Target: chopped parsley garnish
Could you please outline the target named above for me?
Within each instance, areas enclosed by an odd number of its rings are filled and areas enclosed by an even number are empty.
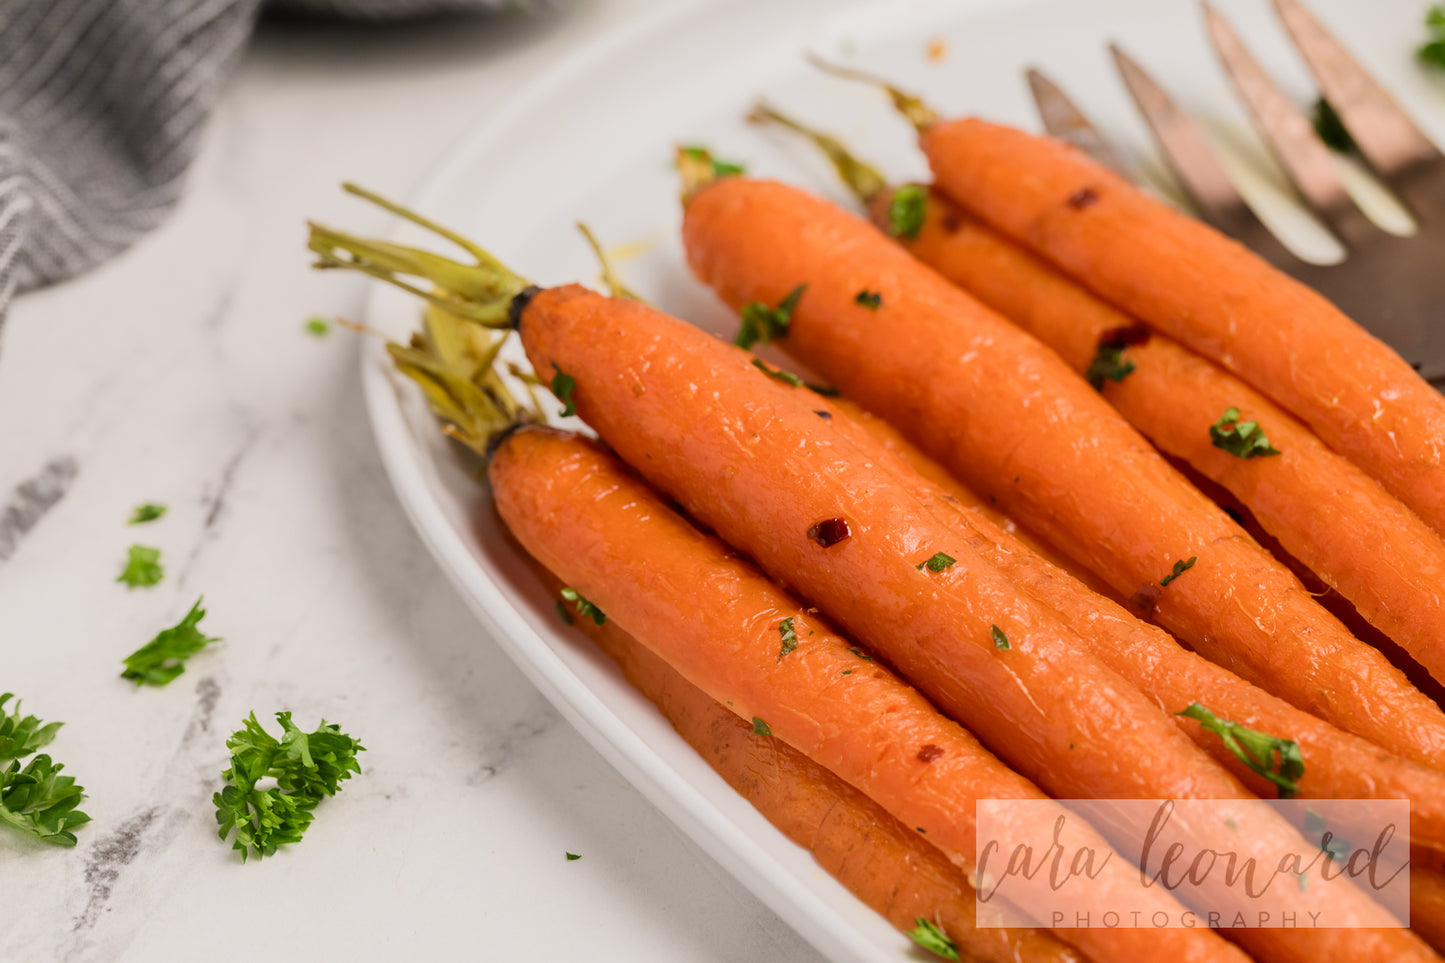
[[[1238,407],[1230,407],[1217,422],[1210,427],[1210,437],[1214,446],[1240,458],[1262,457],[1282,454],[1279,450],[1273,447],[1256,421],[1239,421],[1240,413]]]
[[[739,175],[745,172],[745,166],[740,163],[726,161],[713,157],[707,149],[700,146],[686,146],[682,148],[689,156],[699,160],[707,160],[711,162],[714,177],[718,178],[728,176]]]
[[[1355,142],[1336,111],[1325,97],[1321,97],[1315,102],[1312,113],[1312,124],[1318,136],[1328,147],[1337,152],[1346,153],[1355,150]]]
[[[21,717],[19,700],[8,713],[4,704],[12,698],[12,693],[0,693],[0,826],[7,826],[44,842],[69,847],[77,843],[73,830],[90,821],[90,817],[75,807],[86,797],[83,788],[75,784],[74,777],[59,775],[64,765],[54,762],[48,754],[34,754],[53,740],[62,723],[43,724],[35,715]],[[23,766],[21,760],[33,756]]]
[[[779,631],[781,639],[781,644],[777,660],[780,663],[784,657],[794,651],[797,647],[798,642],[794,626],[794,617],[789,617],[782,620],[779,624]]]
[[[1135,363],[1123,356],[1126,346],[1106,343],[1099,346],[1085,373],[1086,380],[1097,390],[1102,390],[1105,379],[1118,383],[1137,369]]]
[[[569,852],[565,852],[565,854],[567,861],[573,861],[578,860],[582,857],[578,854],[576,854]]]
[[[601,626],[606,622],[606,615],[595,605],[571,587],[564,587],[560,591],[563,600],[572,602],[578,616],[586,618],[590,616],[596,625]],[[564,604],[559,601],[559,610],[565,612]]]
[[[128,521],[129,526],[147,523],[159,519],[167,513],[167,506],[154,503],[146,503],[136,507]]]
[[[855,647],[851,647],[847,650],[858,658],[865,661],[872,661],[872,657],[863,652],[860,648]]]
[[[556,398],[565,405],[560,415],[564,417],[575,415],[576,409],[572,396],[576,386],[575,379],[561,370],[554,361],[552,365],[555,373],[550,385],[550,389]]]
[[[1298,792],[1297,780],[1304,776],[1305,764],[1296,742],[1264,734],[1228,720],[1219,719],[1211,710],[1196,702],[1178,714],[1199,721],[1205,730],[1218,735],[1227,749],[1254,771],[1275,785],[1280,798],[1293,798]]]
[[[882,305],[882,295],[878,292],[865,289],[859,291],[855,298],[855,303],[868,309],[876,311]]]
[[[823,397],[836,397],[841,394],[840,390],[835,387],[818,385],[811,383],[805,383],[805,387],[817,394]]]
[[[770,736],[771,730],[768,724],[762,719],[757,717],[753,717],[752,722],[752,732],[757,735]]]
[[[925,561],[915,565],[915,569],[922,570],[926,567],[930,572],[937,573],[942,572],[956,563],[956,559],[942,552],[938,552]]]
[[[206,613],[201,607],[203,599],[198,599],[180,623],[159,633],[149,642],[124,659],[121,677],[142,684],[164,686],[184,672],[185,662],[192,655],[220,639],[207,636],[196,628]]]
[[[941,958],[957,962],[961,958],[956,943],[947,936],[942,929],[928,919],[920,917],[915,920],[915,928],[906,933],[919,946]]]
[[[1421,61],[1439,68],[1445,68],[1445,5],[1436,5],[1431,7],[1425,16],[1425,23],[1432,38],[1418,49],[1417,54]]]
[[[567,609],[563,601],[557,599],[556,606],[557,612],[561,620],[568,625],[572,625],[574,622],[572,615]]]
[[[1197,556],[1193,556],[1188,559],[1174,562],[1171,572],[1159,581],[1159,585],[1164,588],[1180,576],[1186,571],[1193,567],[1197,560]]]
[[[1010,643],[1005,633],[996,625],[991,625],[990,630],[993,643],[996,649],[1007,650],[1011,648]]]
[[[253,712],[225,743],[231,751],[230,767],[221,774],[227,785],[213,796],[222,841],[235,830],[233,845],[245,861],[249,850],[259,857],[273,855],[279,846],[298,842],[313,820],[316,807],[324,797],[336,795],[342,781],[361,771],[355,755],[365,748],[356,740],[323,720],[315,732],[303,733],[292,721],[290,711],[275,714],[284,731],[280,741],[262,728]],[[274,784],[262,790],[258,784],[274,780]]]
[[[741,313],[741,324],[735,339],[735,345],[748,350],[758,343],[766,344],[787,336],[794,311],[808,285],[800,284],[794,288],[781,300],[775,309],[761,302],[750,302],[743,307]]]
[[[316,337],[324,337],[328,335],[330,331],[330,324],[323,318],[318,316],[314,316],[307,319],[305,326],[306,331],[310,334]]]
[[[1344,863],[1348,860],[1353,850],[1349,843],[1336,837],[1329,828],[1327,823],[1314,809],[1307,809],[1303,827],[1306,836],[1314,841],[1321,851],[1331,859]]]
[[[116,581],[125,583],[129,588],[152,586],[159,583],[163,576],[163,569],[159,561],[161,552],[158,548],[136,545],[129,547],[127,564]]]
[[[913,184],[900,187],[896,190],[890,202],[887,213],[888,233],[892,236],[911,240],[916,238],[925,221],[926,214],[927,192],[923,186]]]
[[[794,387],[803,387],[802,380],[790,372],[771,368],[760,359],[754,358],[751,364],[770,377]]]

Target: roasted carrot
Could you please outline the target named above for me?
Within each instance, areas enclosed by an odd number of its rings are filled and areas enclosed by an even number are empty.
[[[918,918],[931,919],[957,946],[961,956],[999,963],[1073,963],[1082,959],[1075,951],[1043,930],[1023,928],[977,927],[974,890],[962,872],[913,829],[906,827],[871,799],[775,736],[755,734],[753,726],[694,686],[610,619],[599,625],[591,618],[574,619],[574,626],[618,664],[626,679],[653,703],[685,739],[727,783],[791,840],[810,851],[821,867],[902,932],[916,929]],[[555,595],[562,584],[550,575],[543,580]]]
[[[1234,494],[1285,549],[1309,567],[1441,681],[1445,675],[1445,542],[1410,509],[1278,406],[1229,373],[1164,336],[1151,336],[1148,329],[991,230],[940,194],[932,194],[922,229],[907,245],[916,256],[1056,350],[1078,372],[1087,373],[1092,366],[1117,364],[1113,372],[1096,374],[1104,397],[1162,450],[1181,459]],[[1239,413],[1237,421],[1257,423],[1278,456],[1240,457],[1217,445],[1210,428],[1231,408]]]
[[[1302,419],[1330,446],[1350,458],[1416,512],[1440,534],[1445,535],[1445,399],[1396,354],[1310,288],[1279,271],[1232,239],[1148,196],[1068,146],[975,118],[929,124],[919,137],[939,187],[1001,231],[1056,264],[1104,298],[1229,369]]]
[[[1203,655],[1305,710],[1413,760],[1445,768],[1445,715],[1377,652],[1357,641],[1305,592],[1299,581],[1184,479],[1052,351],[921,264],[865,221],[800,190],[772,182],[727,176],[695,192],[685,207],[684,241],[692,271],[736,309],[753,302],[775,304],[798,285],[807,284],[780,345],[866,407],[884,416],[976,490],[996,500],[1009,514],[1087,567]],[[855,302],[862,289],[881,293],[881,307],[869,311]],[[787,238],[787,244],[761,245],[759,237]]]
[[[498,512],[527,551],[693,684],[750,724],[751,731],[772,735],[851,783],[967,872],[976,871],[976,799],[1041,799],[1040,791],[1001,764],[960,727],[941,716],[921,696],[734,555],[725,544],[694,529],[616,459],[595,444],[552,429],[529,428],[512,433],[497,447],[488,471]],[[1060,930],[1059,935],[1095,958],[1143,959],[1174,951],[1205,959],[1238,959],[1237,954],[1212,935],[1201,939],[1185,930]],[[1117,869],[1093,882],[1152,899],[1153,891],[1139,891],[1120,861],[1109,863]],[[1070,820],[1071,840],[1090,839],[1075,820]],[[1171,897],[1164,896],[1158,905],[1179,912]],[[537,317],[530,307],[523,317],[523,329]]]

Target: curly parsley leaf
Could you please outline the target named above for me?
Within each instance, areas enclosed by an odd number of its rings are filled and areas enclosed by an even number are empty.
[[[920,917],[915,920],[915,928],[906,934],[919,946],[941,958],[957,962],[961,958],[956,943],[947,936],[941,928],[926,918]]]
[[[779,630],[781,641],[777,662],[781,663],[783,657],[794,651],[797,647],[798,642],[794,625],[794,617],[789,617],[782,620],[779,624]]]
[[[1298,792],[1297,780],[1304,776],[1305,765],[1297,743],[1250,729],[1232,721],[1221,719],[1204,706],[1196,702],[1177,714],[1199,721],[1205,730],[1218,735],[1227,749],[1254,771],[1275,785],[1280,798],[1293,798]]]
[[[8,714],[4,709],[5,703],[14,697],[12,693],[0,693],[0,763],[23,758],[34,753],[52,741],[63,723],[57,722],[44,724],[34,715],[20,716],[20,701],[16,701]]]
[[[290,711],[275,714],[284,732],[279,741],[260,725],[253,712],[226,742],[231,754],[231,766],[221,774],[227,785],[213,796],[222,841],[234,831],[233,849],[240,851],[244,863],[249,851],[260,857],[273,855],[280,846],[298,842],[314,819],[314,810],[323,797],[336,795],[342,782],[361,770],[355,756],[365,748],[354,738],[341,732],[339,726],[322,721],[317,730],[306,734],[293,724]]]
[[[1137,368],[1135,363],[1123,356],[1127,346],[1114,344],[1101,344],[1085,372],[1085,377],[1096,390],[1102,390],[1105,380],[1119,383]]]
[[[578,593],[575,589],[568,587],[563,587],[560,592],[563,599],[572,603],[579,617],[591,617],[596,625],[601,626],[606,622],[606,615],[594,604]],[[559,610],[566,612],[559,602]],[[570,619],[565,620],[570,624]]]
[[[900,187],[896,190],[889,204],[887,215],[888,233],[894,237],[900,237],[911,240],[916,238],[926,219],[927,190],[919,185],[911,184]]]
[[[922,570],[926,567],[930,572],[937,573],[942,572],[956,563],[956,559],[942,552],[938,552],[925,561],[915,565],[915,569]]]
[[[563,403],[564,407],[560,415],[565,418],[576,414],[576,408],[572,396],[576,386],[576,379],[564,372],[554,361],[552,365],[555,373],[550,385],[550,389],[556,398]]]
[[[56,762],[47,754],[34,755],[36,751],[51,742],[62,724],[58,722],[45,724],[33,715],[22,716],[18,699],[8,713],[3,708],[13,694],[0,694],[0,823],[45,842],[68,847],[77,844],[73,830],[90,821],[90,817],[75,808],[86,797],[83,788],[77,785],[73,777],[60,775],[63,765]],[[22,759],[33,756],[23,764]]]
[[[164,686],[183,673],[188,658],[219,638],[207,636],[196,628],[206,612],[202,607],[203,598],[197,600],[188,613],[178,624],[159,633],[149,642],[124,659],[123,678],[142,684]]]
[[[1241,421],[1238,407],[1231,407],[1209,428],[1212,445],[1242,459],[1278,455],[1282,452],[1273,447],[1256,421]]]
[[[750,302],[741,309],[741,322],[734,344],[748,350],[760,343],[766,344],[787,336],[793,314],[807,286],[801,283],[790,291],[775,308],[760,302]]]
[[[132,525],[144,524],[161,518],[168,511],[167,506],[155,503],[145,503],[135,508],[127,524]]]
[[[116,581],[121,582],[132,588],[153,586],[162,580],[164,571],[159,561],[161,551],[157,548],[144,546],[136,544],[129,547],[127,564]]]
[[[1179,577],[1186,571],[1193,567],[1197,560],[1198,556],[1193,556],[1186,560],[1179,560],[1174,563],[1170,573],[1160,580],[1159,585],[1162,587],[1166,587],[1173,581]]]

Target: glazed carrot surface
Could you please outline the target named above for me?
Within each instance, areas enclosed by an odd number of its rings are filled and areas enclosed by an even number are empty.
[[[916,256],[1054,349],[1075,370],[1084,374],[1110,339],[1134,342],[1116,350],[1131,369],[1118,380],[1099,377],[1104,396],[1130,422],[1162,450],[1181,459],[1235,495],[1286,550],[1349,600],[1368,620],[1404,648],[1438,680],[1445,680],[1445,542],[1419,517],[1348,460],[1330,450],[1305,426],[1238,378],[1164,336],[1153,335],[1133,318],[1104,302],[935,192],[931,195],[922,229],[907,245]],[[1231,407],[1262,427],[1279,456],[1239,458],[1214,444],[1209,428]]]
[[[1297,579],[1179,474],[1052,351],[924,266],[866,222],[795,187],[729,176],[699,191],[686,206],[684,240],[692,270],[734,308],[756,301],[774,305],[799,284],[807,284],[782,346],[873,412],[883,415],[980,493],[1102,578],[1118,593],[1208,658],[1297,706],[1410,759],[1445,768],[1445,715],[1379,653],[1359,642],[1309,596]],[[882,293],[877,311],[860,308],[854,297],[863,289]],[[760,245],[759,235],[788,239],[786,244]],[[1176,563],[1190,567],[1171,579]]]
[[[600,625],[590,618],[574,620],[574,626],[617,663],[630,683],[653,702],[679,733],[729,784],[792,841],[809,850],[821,867],[901,931],[914,930],[917,918],[931,919],[957,944],[962,955],[996,963],[1074,963],[1083,957],[1048,932],[1025,928],[976,927],[975,893],[962,872],[914,830],[899,822],[870,798],[773,735],[756,734],[751,724],[707,695],[619,627],[614,617]],[[560,583],[547,579],[554,593]]]
[[[1058,265],[1106,299],[1232,371],[1309,424],[1328,445],[1345,454],[1418,513],[1439,533],[1445,534],[1445,397],[1428,385],[1400,357],[1336,309],[1326,298],[1283,274],[1233,240],[1151,198],[1070,147],[1012,128],[972,118],[934,124],[919,139],[940,188],[998,229]]]
[[[919,695],[738,558],[724,544],[697,531],[610,454],[577,436],[546,429],[524,429],[505,439],[488,469],[499,514],[526,550],[714,700],[849,781],[967,872],[975,868],[976,799],[1043,799],[1038,789],[997,761],[964,730],[940,715]],[[1190,959],[1237,959],[1239,954],[1212,934],[1185,930],[1102,930],[1061,930],[1063,937],[1097,958],[1148,958],[1147,954],[1180,952]],[[1121,862],[1094,883],[1120,886],[1178,914],[1177,903],[1157,890],[1139,891]],[[794,650],[782,652],[780,625],[786,620],[797,641]],[[1092,839],[1072,820],[1078,843]],[[532,307],[523,326],[537,318]]]

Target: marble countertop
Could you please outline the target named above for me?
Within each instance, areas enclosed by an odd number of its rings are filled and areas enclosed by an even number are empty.
[[[386,222],[335,189],[347,177],[405,197],[452,142],[560,55],[649,6],[649,0],[579,0],[554,13],[383,27],[264,23],[213,121],[183,204],[158,232],[85,278],[17,299],[0,340],[0,578],[0,690],[18,693],[30,713],[67,722],[49,751],[85,785],[92,822],[68,851],[0,831],[0,960],[123,960],[440,958],[748,961],[817,959],[803,941],[652,808],[568,726],[482,632],[413,534],[384,477],[363,409],[353,341],[342,332],[317,340],[303,331],[308,315],[355,315],[364,283],[308,270],[302,221],[309,216],[384,231]],[[211,798],[228,759],[223,740],[252,709],[265,721],[282,708],[309,727],[324,715],[364,741],[363,774],[326,802],[302,844],[246,866],[217,835]],[[204,594],[208,632],[225,638],[167,688],[138,690],[118,677],[121,658],[180,617]],[[130,543],[160,546],[167,576],[156,588],[129,590],[115,581]],[[133,506],[149,500],[171,506],[164,519],[140,529],[124,524]]]

